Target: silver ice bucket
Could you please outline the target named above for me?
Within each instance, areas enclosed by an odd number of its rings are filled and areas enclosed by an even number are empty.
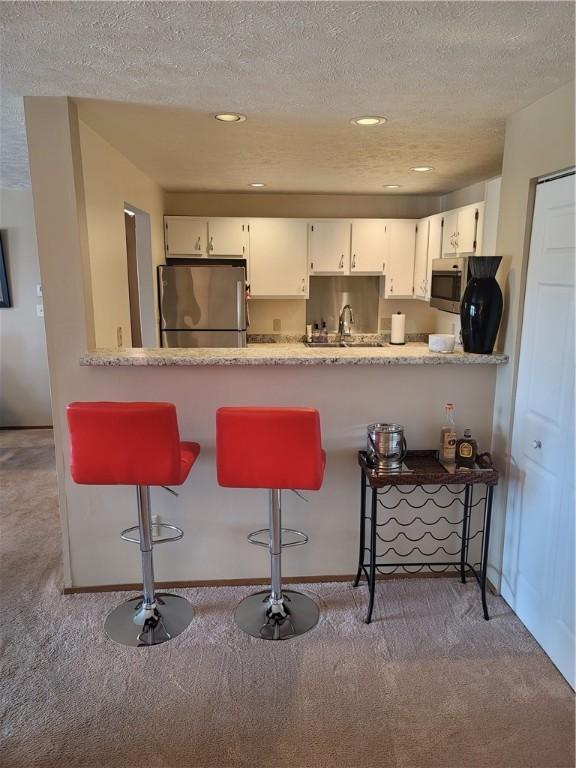
[[[397,469],[401,467],[407,451],[403,426],[396,424],[377,423],[367,426],[367,460],[371,465],[384,469]]]

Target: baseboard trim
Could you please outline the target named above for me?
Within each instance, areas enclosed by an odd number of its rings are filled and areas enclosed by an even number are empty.
[[[162,581],[156,582],[155,586],[157,590],[173,589],[202,588],[233,586],[253,586],[266,585],[270,583],[269,578],[243,578],[239,579]],[[81,587],[64,587],[62,593],[66,595],[88,593],[94,593],[124,591],[141,591],[142,583],[128,583],[126,584],[98,585]],[[285,584],[306,583],[352,582],[355,575],[349,574],[343,575],[300,576],[282,577]],[[377,580],[440,578],[454,578],[459,577],[459,572],[453,572],[427,573],[420,572],[416,573],[377,574]],[[488,588],[495,593],[493,586],[487,581]],[[365,579],[360,584],[366,584]]]

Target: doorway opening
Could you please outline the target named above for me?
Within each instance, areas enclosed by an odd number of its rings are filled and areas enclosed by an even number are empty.
[[[152,255],[150,217],[148,213],[137,208],[129,203],[124,203],[124,211],[130,316],[132,347],[158,347],[154,294],[154,269]]]

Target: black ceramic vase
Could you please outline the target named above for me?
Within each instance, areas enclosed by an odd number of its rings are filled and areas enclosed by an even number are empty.
[[[503,303],[502,293],[499,285],[495,278],[501,260],[500,256],[488,257],[476,256],[469,259],[471,277],[465,289],[460,308],[462,340],[464,351],[481,354],[492,354],[502,315]]]

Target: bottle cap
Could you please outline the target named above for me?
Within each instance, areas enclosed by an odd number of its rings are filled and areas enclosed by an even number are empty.
[[[464,432],[464,437],[468,438],[471,437],[472,433],[470,429],[466,428]]]

